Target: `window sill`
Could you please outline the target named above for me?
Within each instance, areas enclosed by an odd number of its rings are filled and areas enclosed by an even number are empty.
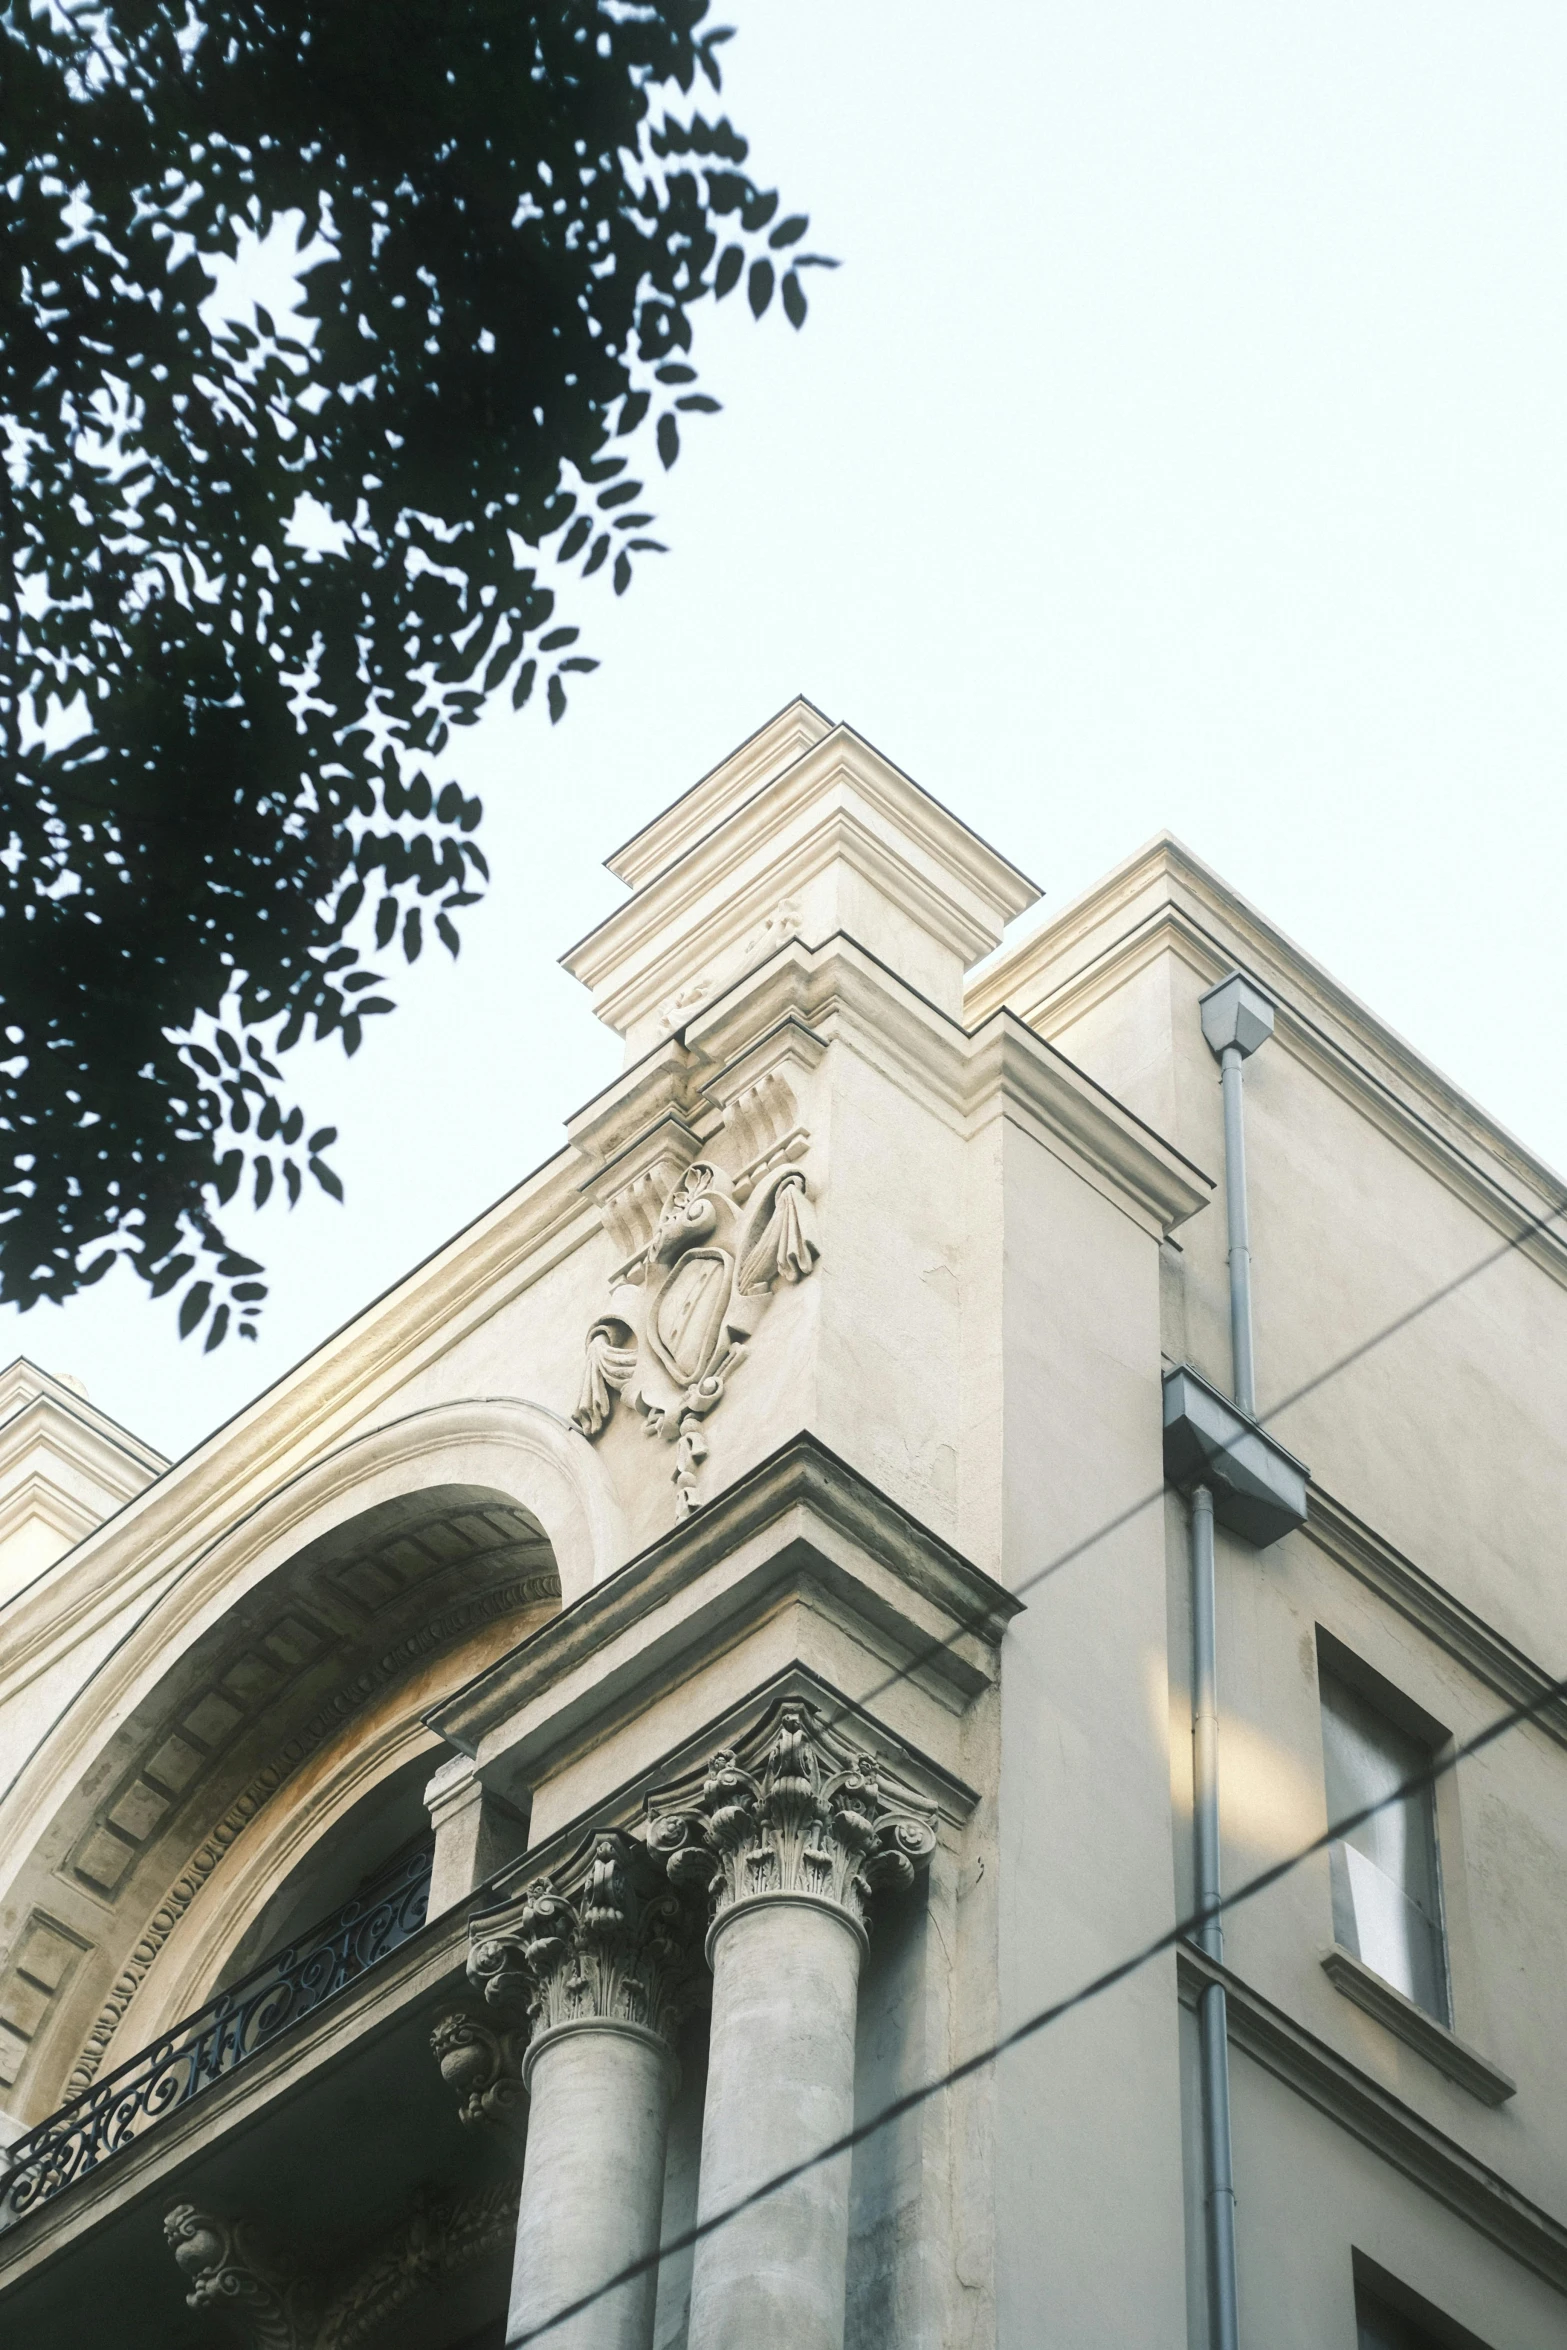
[[[1517,2084],[1496,2066],[1341,1946],[1334,1946],[1322,1955],[1321,1965],[1335,1987],[1442,2071],[1449,2079],[1488,2106],[1499,2106],[1516,2094]]]

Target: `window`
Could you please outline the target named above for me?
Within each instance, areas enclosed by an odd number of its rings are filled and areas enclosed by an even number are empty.
[[[1358,2350],[1436,2350],[1431,2337],[1383,2306],[1357,2298]]]
[[[1397,2317],[1372,2301],[1356,2301],[1356,2318],[1358,2322],[1358,2350],[1436,2350],[1430,2335],[1418,2333],[1405,2317]]]
[[[1432,1786],[1428,1784],[1383,1807],[1330,1845],[1334,1936],[1342,1947],[1445,2026],[1450,2017]],[[1368,1693],[1358,1673],[1352,1682],[1335,1664],[1323,1647],[1320,1682],[1327,1807],[1330,1824],[1380,1801],[1429,1765],[1434,1741],[1397,1722]]]
[[[1479,2338],[1431,2305],[1357,2251],[1353,2255],[1358,2350],[1487,2350]]]

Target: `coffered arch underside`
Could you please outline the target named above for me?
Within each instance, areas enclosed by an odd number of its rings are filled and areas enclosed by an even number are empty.
[[[225,1955],[292,1864],[376,1783],[437,1744],[420,1719],[428,1707],[561,1606],[564,1571],[583,1587],[614,1564],[614,1524],[589,1447],[536,1407],[492,1404],[446,1407],[370,1433],[293,1482],[193,1569],[228,1600],[193,1608],[190,1593],[171,1592],[50,1740],[65,1754],[0,1916],[0,2100],[21,2118],[35,2118],[126,2057],[204,1996]]]

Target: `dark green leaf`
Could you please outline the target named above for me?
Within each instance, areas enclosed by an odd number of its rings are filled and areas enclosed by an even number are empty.
[[[183,1338],[189,1336],[204,1318],[212,1299],[212,1283],[204,1280],[192,1284],[182,1299],[177,1316],[179,1335]]]

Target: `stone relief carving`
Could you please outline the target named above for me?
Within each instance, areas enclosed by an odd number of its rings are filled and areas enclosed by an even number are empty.
[[[185,2203],[170,2210],[164,2222],[165,2238],[190,2287],[187,2306],[226,2318],[255,2350],[348,2350],[378,2334],[386,2321],[416,2295],[492,2255],[509,2255],[514,2240],[519,2186],[515,2178],[448,2198],[421,2189],[404,2219],[342,2283],[311,2273],[271,2245],[247,2222],[215,2217]]]
[[[594,2018],[641,2025],[673,2045],[681,2020],[700,1990],[690,1910],[639,1841],[618,1829],[594,1833],[572,1861],[549,1877],[536,1878],[504,1909],[474,1920],[468,1978],[502,2017],[526,2018],[534,2038],[560,2025]]]
[[[467,2126],[496,2130],[508,2136],[519,2136],[525,2123],[526,2095],[522,2079],[522,2059],[527,2033],[464,2011],[453,2011],[437,2021],[430,2041],[444,2081],[458,2099],[459,2119]]]
[[[420,2293],[496,2253],[509,2257],[514,2243],[519,2189],[514,2179],[451,2198],[419,2194],[407,2219],[344,2288],[334,2293],[315,2338],[313,2350],[351,2350],[364,2341],[381,2338],[381,2328],[393,2314]]]
[[[698,1505],[697,1474],[708,1450],[703,1424],[716,1409],[778,1284],[808,1279],[819,1255],[806,1176],[796,1162],[809,1145],[789,1086],[773,1071],[731,1104],[725,1122],[750,1154],[739,1176],[731,1177],[709,1160],[695,1160],[672,1180],[643,1247],[615,1276],[612,1310],[587,1332],[582,1380],[572,1420],[587,1438],[597,1438],[627,1391],[648,1435],[675,1445],[676,1516],[683,1519]],[[611,1230],[626,1228],[628,1217],[612,1215],[620,1194],[604,1208]],[[636,1178],[642,1187],[666,1165]]]
[[[714,1921],[751,1896],[779,1893],[805,1895],[837,1905],[864,1931],[876,1890],[909,1884],[935,1851],[935,1815],[887,1765],[849,1742],[804,1700],[782,1703],[749,1737],[712,1755],[701,1775],[648,1798],[647,1847],[676,1885],[706,1888]]]
[[[666,1033],[678,1032],[700,1007],[768,958],[799,931],[803,913],[799,899],[788,896],[744,937],[738,949],[707,972],[680,989],[663,1007],[659,1024]]]
[[[313,2350],[320,2311],[320,2292],[298,2264],[272,2246],[246,2222],[213,2217],[186,2203],[170,2209],[163,2222],[166,2241],[190,2288],[185,2297],[188,2308],[226,2317],[257,2350]]]

